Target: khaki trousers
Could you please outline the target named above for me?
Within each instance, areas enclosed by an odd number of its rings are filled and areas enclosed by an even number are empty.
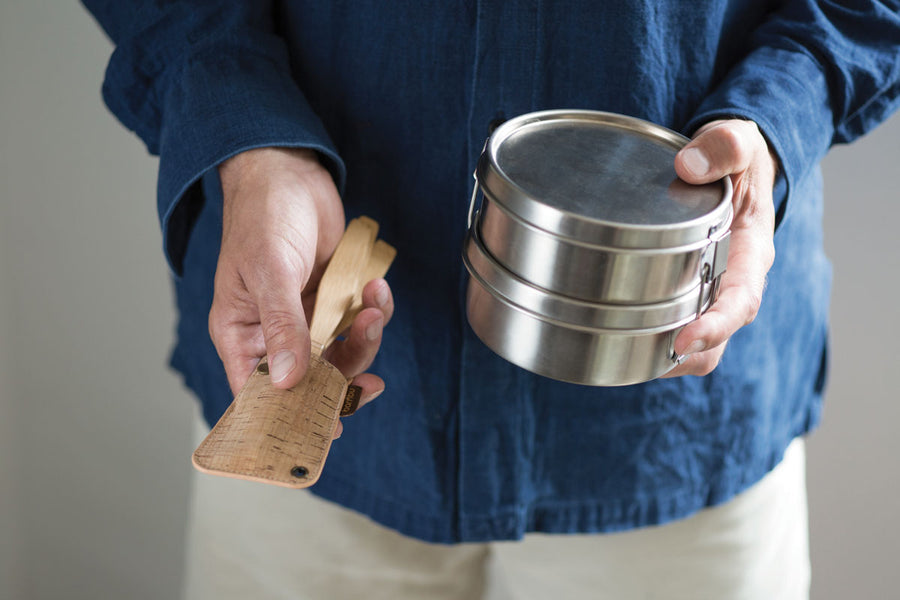
[[[780,465],[753,487],[727,503],[670,524],[621,533],[600,535],[529,535],[522,541],[448,546],[429,544],[402,536],[348,510],[322,500],[306,492],[200,474],[195,475],[186,567],[185,600],[277,599],[330,600],[455,600],[722,599],[808,600],[810,573],[808,545],[804,442],[799,439],[792,443]],[[199,425],[197,443],[207,432]]]

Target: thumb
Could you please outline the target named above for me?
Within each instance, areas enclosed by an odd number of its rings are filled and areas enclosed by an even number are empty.
[[[700,129],[694,138],[680,150],[676,156],[674,166],[679,177],[690,184],[701,184],[713,182],[727,175],[741,172],[747,169],[754,157],[755,147],[753,143],[760,134],[754,122],[738,120],[714,121]]]
[[[287,389],[299,383],[308,368],[310,353],[310,335],[299,292],[294,298],[283,296],[267,298],[259,303],[260,321],[269,363],[269,372],[273,385],[278,388]],[[292,289],[287,287],[280,289]]]

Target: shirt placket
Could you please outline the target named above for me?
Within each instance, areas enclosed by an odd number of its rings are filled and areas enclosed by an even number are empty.
[[[475,335],[467,323],[463,322],[461,357],[458,444],[457,531],[462,540],[507,538],[520,534],[524,526],[520,510],[523,489],[530,470],[523,433],[522,419],[526,418],[524,384],[527,374],[493,354]],[[529,1],[499,3],[479,1],[477,7],[468,130],[469,163],[472,171],[491,131],[507,118],[533,110],[536,44],[539,2]],[[464,306],[467,277],[463,269],[460,299]]]

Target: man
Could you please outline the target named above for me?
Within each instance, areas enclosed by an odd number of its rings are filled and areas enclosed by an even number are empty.
[[[801,440],[818,421],[825,376],[829,269],[821,247],[821,182],[817,164],[832,143],[853,140],[896,109],[900,87],[900,20],[896,3],[788,1],[557,3],[527,2],[270,3],[266,2],[85,2],[117,44],[103,89],[107,105],[160,156],[159,199],[166,253],[174,272],[181,319],[173,362],[201,399],[207,423],[215,423],[260,357],[268,354],[273,381],[286,388],[299,381],[307,365],[309,299],[349,215],[366,214],[382,223],[382,236],[399,249],[390,282],[371,281],[364,292],[365,309],[329,358],[364,389],[363,401],[388,391],[346,425],[313,492],[380,522],[378,526],[308,496],[203,478],[198,483],[190,593],[263,597],[480,597],[486,585],[518,597],[744,597],[805,597],[809,588]],[[634,115],[693,136],[674,168],[690,184],[731,177],[735,187],[731,250],[721,294],[713,308],[679,334],[675,349],[689,358],[666,378],[620,389],[571,386],[529,374],[493,355],[465,325],[461,245],[473,167],[492,121],[546,108],[588,108]],[[424,541],[455,545],[437,547],[395,535],[380,525]]]

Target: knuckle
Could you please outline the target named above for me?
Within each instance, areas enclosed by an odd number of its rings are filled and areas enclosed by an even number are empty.
[[[745,297],[744,310],[744,316],[742,326],[750,325],[756,317],[762,304],[762,290],[749,290]]]
[[[278,287],[277,282],[298,282],[301,278],[302,270],[296,261],[292,260],[289,254],[285,252],[283,246],[277,243],[273,243],[264,248],[257,261],[254,269],[259,275],[262,281],[267,282]]]
[[[224,319],[222,318],[218,303],[214,302],[209,312],[208,319],[208,332],[215,345],[224,328]]]
[[[776,256],[776,252],[774,242],[770,240],[767,243],[765,248],[763,252],[763,261],[765,265],[767,270],[773,266]]]
[[[697,369],[696,374],[700,376],[705,376],[709,374],[714,370],[715,366],[714,364],[710,365],[711,361],[705,359],[699,364]]]
[[[211,311],[208,320],[208,332],[211,339],[214,345],[217,343],[217,339],[219,328],[218,321],[213,317],[213,313]]]
[[[717,142],[721,147],[722,151],[734,159],[739,160],[745,156],[746,152],[745,145],[745,137],[742,131],[736,127],[728,126],[716,128]]]
[[[262,317],[262,329],[264,338],[267,342],[267,346],[272,343],[279,344],[283,344],[289,341],[297,330],[297,324],[298,320],[296,315],[289,311],[277,309],[268,311]]]
[[[709,374],[715,370],[719,363],[721,355],[719,352],[708,352],[703,354],[698,361],[696,370],[698,375],[704,376]]]
[[[729,336],[728,317],[722,314],[722,318],[715,321],[710,329],[708,337],[709,347],[712,348],[725,341]]]
[[[743,135],[747,140],[751,140],[755,143],[760,143],[765,144],[765,140],[757,123],[753,120],[743,119],[736,119],[734,122]]]
[[[309,272],[304,255],[291,245],[289,241],[275,236],[271,236],[256,243],[252,249],[247,249],[239,269],[244,285],[253,293],[273,289],[292,289],[306,282]]]

